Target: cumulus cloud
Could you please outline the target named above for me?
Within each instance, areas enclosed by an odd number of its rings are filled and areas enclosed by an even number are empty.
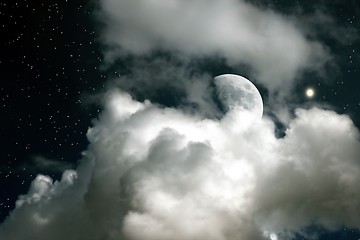
[[[193,1],[171,0],[140,1],[120,0],[101,0],[98,14],[105,27],[102,33],[102,42],[107,48],[106,55],[107,61],[112,61],[122,54],[131,54],[137,56],[142,56],[155,51],[169,51],[188,58],[207,57],[223,57],[229,66],[237,66],[242,63],[249,67],[255,79],[266,87],[272,92],[277,92],[285,95],[284,91],[289,90],[299,73],[305,70],[319,70],[331,57],[326,47],[316,40],[310,40],[305,32],[300,29],[296,18],[285,16],[266,9],[260,9],[245,1],[233,0],[197,0]]]
[[[358,160],[360,153],[359,133],[348,116],[315,108],[307,110],[297,109],[296,118],[291,121],[284,138],[278,139],[274,136],[274,123],[266,118],[260,119],[236,109],[230,111],[219,120],[210,119],[171,108],[163,108],[146,101],[142,103],[134,100],[126,93],[114,91],[107,95],[107,107],[88,132],[89,146],[77,170],[65,171],[61,181],[55,182],[47,176],[40,175],[34,180],[28,193],[19,197],[16,208],[0,227],[0,239],[127,239],[131,240],[162,239],[196,240],[201,239],[220,240],[253,239],[291,239],[291,234],[301,233],[305,227],[316,224],[330,230],[334,230],[344,225],[360,229],[360,193],[358,189],[360,182],[360,164]]]

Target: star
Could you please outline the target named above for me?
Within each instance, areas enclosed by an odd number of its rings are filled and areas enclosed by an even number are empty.
[[[313,98],[315,94],[315,92],[313,88],[307,88],[305,92],[307,98]]]

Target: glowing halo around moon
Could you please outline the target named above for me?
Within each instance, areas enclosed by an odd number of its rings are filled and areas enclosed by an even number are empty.
[[[218,97],[222,105],[226,111],[231,111],[235,110],[244,111],[250,113],[258,118],[261,118],[263,114],[263,103],[262,98],[260,93],[254,84],[247,79],[241,76],[233,74],[225,74],[217,76],[213,79],[215,84]]]

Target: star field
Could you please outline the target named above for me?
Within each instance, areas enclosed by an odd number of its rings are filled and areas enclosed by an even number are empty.
[[[95,32],[90,19],[92,12],[91,7],[84,0],[84,5],[79,2],[75,3],[64,1],[58,3],[54,1],[39,3],[31,1],[13,2],[1,2],[1,54],[0,58],[1,78],[0,95],[1,127],[0,131],[1,140],[0,187],[2,193],[0,197],[0,219],[2,220],[13,207],[18,194],[25,191],[39,169],[26,163],[38,155],[68,163],[74,164],[87,144],[85,134],[92,118],[98,113],[99,109],[83,101],[84,95],[93,93],[102,88],[104,76],[99,73],[97,69],[101,60],[101,56],[94,44]],[[55,170],[48,169],[50,175],[56,178],[59,173]]]

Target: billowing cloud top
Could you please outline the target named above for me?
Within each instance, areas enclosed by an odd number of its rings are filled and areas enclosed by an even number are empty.
[[[47,176],[40,175],[34,180],[28,194],[20,197],[15,210],[0,228],[0,239],[16,240],[29,239],[102,239],[157,240],[165,239],[192,240],[207,239],[211,240],[260,239],[290,239],[292,233],[301,232],[307,226],[314,224],[332,230],[344,225],[360,229],[360,193],[358,189],[360,182],[360,164],[358,160],[360,153],[359,132],[347,116],[315,108],[308,110],[299,109],[284,138],[278,140],[274,135],[274,127],[272,122],[266,118],[248,121],[247,113],[231,111],[220,120],[212,120],[187,114],[179,110],[158,107],[148,102],[142,103],[132,100],[128,94],[114,91],[108,97],[106,109],[88,133],[90,145],[76,171],[66,171],[61,181],[55,182]]]

